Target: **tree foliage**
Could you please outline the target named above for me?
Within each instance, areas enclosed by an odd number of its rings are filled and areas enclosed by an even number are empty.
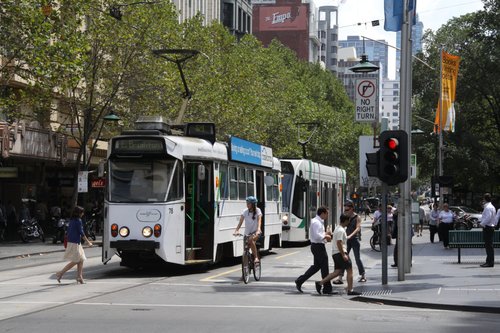
[[[75,138],[84,145],[88,138],[99,136],[103,127],[103,116],[113,111],[121,116],[124,127],[131,127],[139,115],[161,115],[173,120],[179,113],[184,89],[176,64],[154,55],[152,51],[158,49],[195,49],[201,53],[182,64],[183,71],[192,96],[183,121],[210,121],[216,123],[219,139],[226,140],[228,135],[234,135],[272,147],[276,156],[301,157],[301,148],[297,143],[297,122],[319,122],[319,130],[307,147],[309,156],[317,161],[347,169],[349,178],[357,179],[357,139],[367,128],[353,122],[352,105],[339,81],[328,71],[323,70],[319,65],[298,61],[294,53],[275,40],[266,48],[253,36],[247,34],[239,41],[217,22],[204,27],[200,16],[178,24],[177,11],[169,0],[149,2],[121,1],[122,19],[117,20],[109,15],[109,8],[116,2],[109,0],[63,0],[48,13],[40,8],[40,0],[19,0],[19,6],[1,5],[0,37],[4,40],[0,55],[20,62],[14,67],[5,66],[0,68],[4,87],[8,87],[14,74],[21,76],[30,85],[14,94],[4,93],[0,98],[3,113],[17,119],[20,104],[28,103],[35,112],[31,116],[47,127],[56,108],[53,101],[55,95],[58,100],[57,111],[65,113],[67,119],[59,118],[62,122],[73,124]]]
[[[428,31],[424,37],[425,49],[424,60],[439,69],[439,58],[441,47],[447,52],[461,57],[457,87],[455,108],[456,112],[455,133],[445,133],[444,138],[445,145],[444,156],[444,174],[455,176],[455,184],[466,190],[499,192],[500,182],[500,120],[500,86],[497,82],[497,76],[500,71],[499,63],[500,57],[500,44],[499,29],[500,25],[499,2],[494,0],[486,0],[484,10],[469,14],[450,20],[435,33]],[[415,63],[413,83],[416,114],[433,121],[438,100],[439,84],[439,70],[431,71],[419,63]],[[418,151],[427,171],[433,170],[435,137],[427,137],[428,142],[419,145]],[[416,118],[413,122],[425,129],[426,125]]]

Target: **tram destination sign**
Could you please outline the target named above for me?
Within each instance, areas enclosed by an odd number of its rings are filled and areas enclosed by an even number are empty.
[[[164,142],[162,138],[143,138],[118,138],[113,141],[113,153],[119,154],[134,153],[156,153],[160,154],[165,152],[166,150]]]
[[[355,122],[367,122],[372,123],[377,121],[377,112],[378,80],[375,78],[364,78],[362,79],[357,79],[355,87],[356,87],[356,97]]]
[[[250,164],[258,165],[271,168],[273,165],[273,161],[272,148],[263,146],[234,136],[230,138],[230,160],[237,161]]]

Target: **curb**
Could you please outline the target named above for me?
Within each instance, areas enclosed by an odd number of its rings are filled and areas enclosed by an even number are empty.
[[[423,308],[439,310],[456,311],[466,312],[485,313],[491,313],[496,314],[500,313],[500,307],[476,306],[467,305],[447,304],[440,304],[424,302],[413,301],[399,300],[359,296],[350,299],[353,301],[368,303],[380,303],[384,305],[401,306],[406,307],[419,308]]]
[[[18,258],[23,258],[27,257],[40,255],[53,253],[64,252],[66,248],[61,248],[61,249],[46,251],[41,251],[29,253],[21,253],[19,254],[2,257],[0,257],[0,260]],[[102,242],[97,242],[93,241],[94,247],[102,247]],[[84,248],[89,248],[88,246],[84,246]]]

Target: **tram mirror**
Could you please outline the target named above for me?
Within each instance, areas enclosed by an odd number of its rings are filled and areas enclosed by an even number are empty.
[[[206,169],[204,165],[203,164],[199,164],[201,165],[198,165],[198,171],[197,169],[198,175],[198,180],[205,180],[206,176]]]
[[[274,185],[274,179],[273,177],[268,175],[264,177],[264,182],[266,186],[270,186]]]

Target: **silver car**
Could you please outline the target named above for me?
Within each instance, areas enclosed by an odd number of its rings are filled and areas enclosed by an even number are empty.
[[[481,222],[482,213],[479,212],[469,207],[465,206],[450,206],[449,209],[455,213],[458,218],[460,218],[465,215],[469,215],[469,219],[472,223],[474,228],[475,227],[479,227],[479,223]]]

